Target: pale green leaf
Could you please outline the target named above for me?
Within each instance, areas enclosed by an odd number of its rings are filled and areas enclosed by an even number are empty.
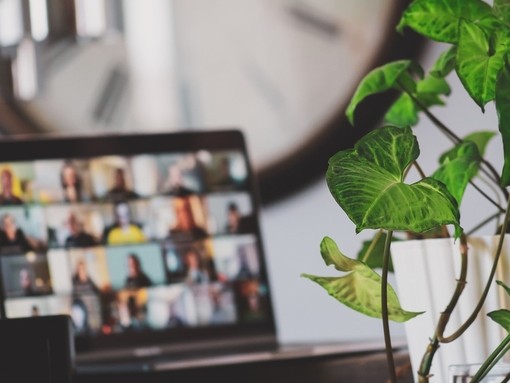
[[[505,309],[501,309],[499,310],[493,311],[487,314],[490,318],[500,325],[508,332],[510,332],[510,311]]]
[[[403,175],[408,166],[419,156],[419,150],[417,141],[410,128],[400,128],[390,126],[373,131],[360,140],[353,149],[341,151],[330,159],[326,178],[330,190],[335,199],[356,226],[357,232],[367,228],[393,230],[405,230],[415,232],[423,232],[441,225],[452,224],[456,225],[456,236],[460,235],[459,214],[456,201],[443,184],[431,178],[426,178],[409,186],[403,182]]]
[[[477,145],[481,158],[485,155],[486,148],[489,142],[496,134],[496,132],[486,131],[477,131],[479,132],[474,132],[470,134],[463,138],[463,141],[469,141],[473,142]]]
[[[504,164],[501,179],[501,184],[505,187],[510,185],[510,67],[507,63],[499,74],[496,90],[496,106],[499,122],[499,128],[502,138],[504,154]]]
[[[478,172],[481,159],[477,146],[474,142],[466,141],[458,145],[440,157],[441,166],[433,173],[433,178],[444,183],[450,192],[455,198],[459,206],[467,186],[471,179],[475,177]]]
[[[337,270],[345,272],[351,271],[360,263],[357,261],[349,258],[344,255],[338,248],[335,242],[329,237],[325,237],[322,241],[320,247],[321,254],[324,260],[327,265],[334,265]]]
[[[483,110],[486,103],[495,98],[496,81],[499,73],[504,65],[504,58],[508,49],[508,37],[502,33],[498,33],[490,38],[481,28],[473,24],[462,22],[460,26],[460,31],[457,58],[456,71],[462,83],[469,94],[473,99]]]
[[[459,26],[462,20],[465,20],[483,25],[491,25],[495,18],[489,5],[480,0],[415,0],[411,4],[405,11],[397,28],[400,32],[407,26],[413,29],[417,32],[433,40],[451,43],[457,43],[459,38],[458,34]]]
[[[357,107],[364,99],[371,95],[389,90],[397,86],[397,82],[405,77],[408,77],[408,72],[413,65],[411,61],[407,60],[400,61],[396,61],[375,69],[366,75],[359,85],[352,98],[350,103],[347,108],[346,115],[352,125],[354,122],[354,114]]]
[[[455,69],[457,49],[456,46],[453,46],[448,49],[441,53],[441,54],[435,63],[430,71],[430,75],[440,78],[445,78],[449,74]]]
[[[301,275],[319,284],[333,297],[345,305],[357,311],[369,316],[378,318],[382,318],[381,293],[382,284],[380,276],[364,263],[346,257],[342,254],[339,258],[347,258],[347,268],[352,268],[349,273],[340,277],[323,277],[306,274]],[[392,287],[389,284],[387,288],[388,296],[388,305],[389,319],[398,322],[404,322],[422,313],[416,312],[409,312],[402,309],[397,296]],[[338,260],[338,256],[337,252],[341,254],[333,240],[329,239],[326,240],[328,249],[332,249],[334,254],[327,257],[327,263],[334,259]],[[323,247],[321,243],[321,252],[323,251]],[[345,259],[340,262],[344,263]]]

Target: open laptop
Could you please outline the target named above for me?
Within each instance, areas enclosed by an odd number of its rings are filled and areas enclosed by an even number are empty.
[[[274,316],[257,215],[258,204],[255,184],[243,137],[237,130],[212,132],[66,137],[40,137],[0,140],[0,271],[1,316],[9,318],[43,315],[67,314],[71,316],[74,328],[78,370],[85,371],[125,369],[160,369],[200,365],[208,356],[235,355],[236,360],[246,360],[247,350],[261,360],[277,347]]]

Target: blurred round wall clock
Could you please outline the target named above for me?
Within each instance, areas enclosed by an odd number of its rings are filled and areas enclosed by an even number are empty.
[[[328,157],[337,150],[350,146],[381,117],[373,112],[363,117],[362,127],[355,130],[346,123],[343,113],[356,85],[365,73],[386,60],[400,56],[408,57],[417,52],[417,45],[395,35],[394,27],[408,0],[157,0],[75,1],[70,9],[75,14],[74,43],[62,49],[63,38],[37,45],[41,51],[35,92],[17,105],[37,129],[71,133],[97,130],[122,131],[239,128],[245,132],[253,165],[260,181],[263,202],[269,203],[296,190],[326,170]]]

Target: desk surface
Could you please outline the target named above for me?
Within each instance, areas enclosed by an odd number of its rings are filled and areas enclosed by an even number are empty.
[[[243,383],[268,382],[288,382],[299,383],[303,382],[324,383],[363,383],[368,382],[385,383],[388,377],[385,353],[378,351],[352,355],[324,354],[326,355],[299,356],[291,358],[263,360],[252,362],[241,362],[234,364],[221,364],[202,367],[191,367],[158,371],[117,373],[101,373],[78,374],[72,382],[78,383],[150,383],[203,382],[239,382]],[[395,354],[395,360],[402,372],[402,383],[413,383],[412,374],[407,353],[401,350]]]

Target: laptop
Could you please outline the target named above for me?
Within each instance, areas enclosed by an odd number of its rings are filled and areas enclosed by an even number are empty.
[[[255,182],[242,133],[232,130],[205,132],[60,137],[46,136],[1,139],[0,147],[0,316],[7,318],[66,314],[72,318],[78,370],[83,372],[98,371],[168,369],[226,362],[221,356],[229,356],[228,361],[265,360],[278,348],[271,295],[258,220],[258,202]],[[352,345],[343,351],[353,351]]]

